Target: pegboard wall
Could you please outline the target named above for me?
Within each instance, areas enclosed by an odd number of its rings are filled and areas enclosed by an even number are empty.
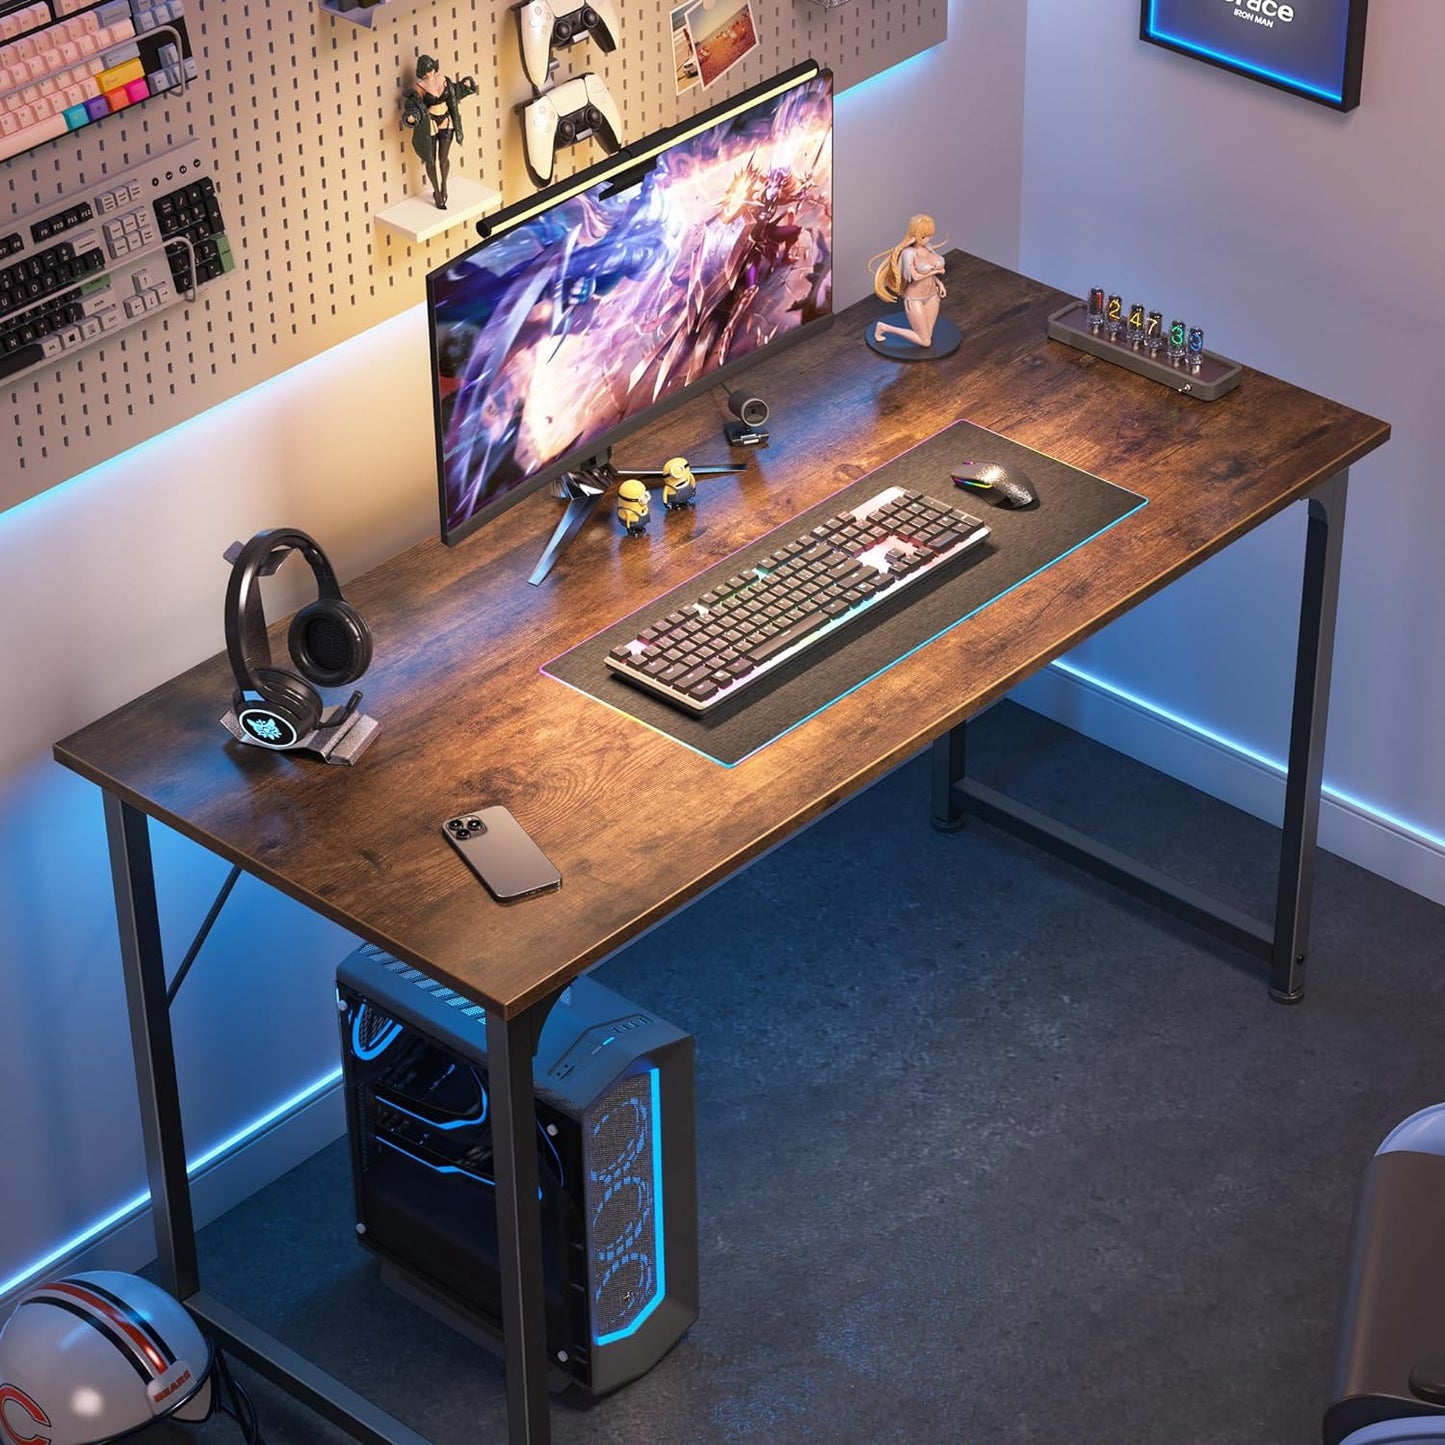
[[[499,0],[397,0],[373,12],[369,29],[294,0],[190,0],[186,13],[199,73],[184,95],[164,95],[0,164],[0,219],[21,218],[194,137],[206,144],[236,268],[183,303],[0,390],[17,422],[0,459],[0,510],[8,508],[420,302],[426,273],[477,240],[474,224],[461,224],[419,245],[375,223],[374,214],[426,186],[399,115],[418,53],[436,56],[448,76],[474,75],[480,94],[462,103],[463,141],[453,149],[452,171],[501,190],[506,204],[531,194],[514,107],[534,94],[522,70],[515,15]],[[561,52],[553,83],[590,70],[600,73],[622,112],[625,140],[637,140],[811,57],[833,68],[839,91],[945,39],[948,0],[854,0],[827,10],[812,0],[750,0],[759,46],[704,90],[699,84],[678,96],[670,8],[641,0],[620,0],[621,42],[610,56],[589,40]],[[595,141],[557,155],[555,180],[603,158]]]

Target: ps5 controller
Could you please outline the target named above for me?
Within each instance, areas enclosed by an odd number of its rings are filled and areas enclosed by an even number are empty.
[[[553,177],[555,151],[593,135],[609,155],[621,147],[622,129],[618,109],[605,84],[595,73],[588,72],[561,84],[518,109],[522,117],[526,163],[534,182],[540,186],[548,185]]]
[[[592,0],[573,9],[565,8],[567,0],[521,0],[516,9],[524,68],[530,82],[540,90],[548,78],[552,50],[579,42],[590,34],[606,54],[615,51],[620,31],[620,22],[614,0]]]

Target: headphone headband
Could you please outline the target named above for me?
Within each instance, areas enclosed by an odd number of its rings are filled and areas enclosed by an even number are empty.
[[[224,616],[227,653],[237,685],[242,691],[261,692],[257,668],[271,668],[272,662],[258,580],[275,572],[293,549],[300,552],[313,572],[320,600],[340,601],[343,597],[332,566],[320,546],[308,534],[292,528],[274,528],[257,533],[240,550],[234,561],[227,591]]]

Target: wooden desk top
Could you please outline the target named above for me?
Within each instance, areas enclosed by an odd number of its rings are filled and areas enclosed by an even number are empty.
[[[57,760],[270,884],[479,1001],[512,1016],[894,766],[1164,585],[1388,439],[1387,424],[1252,370],[1226,399],[1203,404],[1045,338],[1045,318],[1070,298],[983,260],[951,256],[947,311],[964,331],[962,350],[939,363],[897,364],[872,355],[861,340],[864,325],[888,309],[871,298],[840,314],[831,330],[751,368],[746,381],[770,402],[772,441],[743,476],[704,481],[696,516],[657,517],[646,539],[626,539],[600,510],[540,588],[526,583],[560,507],[544,493],[519,504],[453,550],[425,541],[345,587],[375,633],[375,660],[361,686],[382,731],[354,768],[304,763],[231,742],[218,723],[234,687],[224,652],[56,744]],[[541,664],[956,419],[963,417],[1147,496],[1149,505],[732,770],[722,767],[540,674]],[[461,807],[505,802],[563,871],[561,892],[504,906],[494,902],[440,835],[440,821]],[[697,463],[725,458],[723,397],[717,388],[628,439],[618,455],[648,465],[682,452]],[[217,636],[225,578],[217,576]]]

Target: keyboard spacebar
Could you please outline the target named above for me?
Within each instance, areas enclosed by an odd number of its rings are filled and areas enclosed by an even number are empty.
[[[832,619],[820,611],[814,611],[804,616],[784,631],[747,650],[745,656],[756,665],[761,665],[789,647],[827,624]]]

